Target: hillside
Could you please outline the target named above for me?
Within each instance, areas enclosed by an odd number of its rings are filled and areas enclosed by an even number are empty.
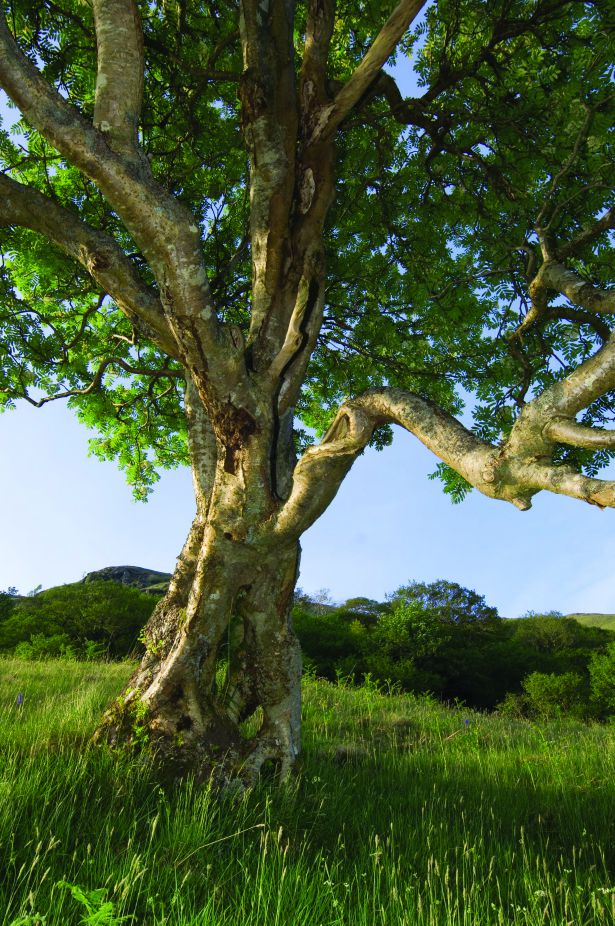
[[[586,626],[597,627],[613,631],[615,631],[615,614],[574,613],[567,616]]]
[[[81,581],[86,584],[103,581],[113,581],[131,587],[154,594],[165,594],[172,574],[134,566],[119,566],[115,567],[108,567],[89,573]]]

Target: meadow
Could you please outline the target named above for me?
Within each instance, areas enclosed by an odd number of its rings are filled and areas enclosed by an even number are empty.
[[[429,698],[382,692],[369,683],[357,688],[306,677],[304,684],[304,751],[298,775],[282,788],[265,781],[251,793],[224,798],[187,780],[163,790],[147,761],[88,744],[99,713],[131,673],[131,663],[25,662],[6,657],[0,661],[0,926],[115,926],[121,922],[144,926],[548,926],[592,926],[615,923],[615,726],[562,720],[541,724],[439,704]]]

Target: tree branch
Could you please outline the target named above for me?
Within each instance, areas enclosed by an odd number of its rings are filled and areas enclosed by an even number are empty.
[[[25,186],[0,173],[0,225],[16,225],[26,227],[47,237],[65,253],[80,263],[131,321],[136,317],[145,324],[154,340],[169,356],[178,357],[178,349],[165,318],[161,303],[156,293],[142,281],[133,265],[112,238],[88,225],[71,212],[38,191]]]
[[[545,311],[544,319],[560,319],[571,322],[577,325],[586,325],[592,328],[603,344],[607,341],[611,334],[611,329],[598,317],[592,313],[579,309],[562,306],[551,306]]]
[[[215,369],[226,369],[227,345],[221,347],[218,322],[208,286],[198,224],[187,209],[155,182],[144,159],[137,165],[119,156],[109,148],[104,136],[76,111],[43,77],[18,47],[9,30],[4,16],[0,14],[0,84],[30,123],[65,157],[95,182],[122,220],[150,264],[160,286],[163,306],[168,302],[170,324],[177,315],[189,319],[190,336],[182,337],[184,326],[174,332],[186,361],[196,369],[203,366],[203,356],[209,357],[210,382],[215,380]]]
[[[156,378],[166,377],[184,379],[183,371],[170,369],[154,370],[147,368],[134,367],[121,358],[111,357],[101,361],[91,382],[84,388],[67,390],[50,395],[37,400],[33,399],[25,388],[22,396],[28,403],[38,408],[42,407],[50,402],[80,396],[85,396],[91,394],[101,387],[105,373],[109,366],[116,366],[131,374],[152,376]]]
[[[336,0],[310,0],[308,12],[301,76],[301,101],[302,109],[305,113],[313,104],[319,105],[323,103],[326,98],[327,70],[329,51],[335,20]]]
[[[137,131],[142,102],[144,62],[143,47],[143,37],[138,9],[135,0],[92,0],[98,52],[98,64],[94,116],[94,124],[107,138],[110,147],[121,153],[137,154]]]
[[[578,274],[556,261],[546,261],[539,270],[540,284],[566,296],[572,303],[592,312],[603,314],[615,314],[615,290],[603,290],[582,279]]]
[[[532,496],[543,489],[577,498],[600,507],[615,507],[615,482],[586,477],[567,466],[554,465],[551,461],[555,445],[565,433],[575,437],[576,445],[599,449],[615,447],[615,433],[568,424],[565,432],[561,419],[575,413],[571,409],[584,401],[584,406],[615,383],[614,338],[609,356],[603,349],[562,382],[557,383],[524,407],[507,440],[498,446],[484,442],[453,417],[430,401],[410,392],[394,388],[373,389],[344,404],[320,444],[308,449],[295,467],[292,492],[275,520],[273,532],[283,538],[298,536],[320,516],[334,498],[342,481],[354,462],[370,441],[375,429],[384,424],[397,424],[414,434],[425,446],[486,496],[509,502],[521,510],[530,509]],[[601,368],[610,363],[610,372],[597,386]],[[585,388],[579,388],[583,379]]]
[[[583,231],[568,243],[556,249],[556,258],[561,261],[571,256],[575,256],[588,244],[604,232],[615,227],[615,208],[612,207],[598,220],[591,226]]]
[[[562,417],[551,421],[545,429],[545,433],[551,440],[582,448],[595,450],[604,449],[615,449],[615,431],[584,426],[577,423],[572,419]]]
[[[322,108],[311,138],[312,142],[326,137],[330,137],[359,101],[375,79],[414,19],[425,5],[428,0],[401,0],[377,35],[366,54],[346,83],[338,93],[332,103]]]
[[[295,185],[295,166],[298,117],[293,38],[293,6],[284,0],[274,0],[264,5],[256,0],[241,0],[240,27],[244,69],[239,89],[243,133],[250,157],[250,224],[253,272],[252,285],[252,308],[249,339],[252,344],[272,310],[272,304],[289,252],[289,225]]]

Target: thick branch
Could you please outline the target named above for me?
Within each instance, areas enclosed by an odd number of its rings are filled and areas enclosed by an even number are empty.
[[[318,445],[308,449],[298,463],[294,473],[292,493],[279,514],[275,529],[281,536],[294,535],[305,530],[323,513],[335,496],[343,479],[356,459],[368,444],[376,428],[386,423],[396,423],[415,434],[434,453],[462,474],[472,484],[491,485],[489,468],[494,449],[467,430],[461,423],[430,401],[412,393],[393,388],[372,390],[342,406],[329,430]],[[481,474],[487,470],[487,483]]]
[[[217,368],[224,368],[224,354],[219,345],[217,320],[208,287],[198,225],[186,209],[154,181],[142,159],[137,166],[114,153],[107,144],[104,136],[76,111],[44,78],[20,50],[9,31],[4,17],[0,15],[0,84],[30,123],[66,158],[95,182],[125,224],[151,266],[160,286],[162,301],[172,325],[178,315],[190,319],[191,337],[178,342],[187,361],[196,368],[202,367],[202,357],[207,354],[212,380],[215,360]],[[178,329],[173,332],[178,338],[182,331]]]
[[[301,101],[303,112],[307,111],[314,103],[320,104],[326,99],[327,69],[329,51],[335,20],[336,0],[310,0],[306,28],[306,34],[301,76]]]
[[[545,430],[546,436],[554,441],[592,450],[607,449],[615,449],[615,431],[584,426],[571,419],[562,417],[552,420]]]
[[[106,136],[111,147],[119,152],[132,153],[136,151],[138,122],[142,103],[144,59],[143,54],[143,37],[138,10],[135,0],[92,0],[98,51],[98,65],[94,117],[94,125]]]
[[[582,279],[578,274],[568,269],[562,264],[555,261],[547,261],[542,267],[539,273],[541,285],[554,290],[564,295],[574,304],[593,312],[604,314],[615,314],[615,290],[603,290]]]
[[[355,106],[375,79],[414,19],[425,5],[426,0],[401,0],[384,25],[355,71],[334,99],[333,103],[323,109],[321,117],[314,130],[312,141],[332,134]]]
[[[295,152],[298,122],[294,61],[292,4],[279,0],[264,4],[254,0],[242,0],[240,22],[244,69],[239,90],[242,107],[242,127],[250,158],[250,214],[253,272],[250,340],[254,341],[271,309],[289,251],[288,236],[295,181]]]
[[[545,427],[554,419],[574,417],[593,402],[615,388],[615,333],[612,333],[606,343],[591,357],[578,366],[566,377],[546,389],[538,396],[525,406],[511,433],[509,443],[513,441],[515,433],[521,435],[522,442],[527,437],[526,429],[531,428],[533,432],[544,431]]]
[[[356,459],[369,442],[375,429],[384,424],[398,424],[415,435],[430,450],[486,496],[511,503],[521,510],[530,509],[532,496],[542,489],[575,497],[600,507],[615,507],[615,481],[605,481],[586,477],[565,466],[553,465],[551,460],[561,415],[553,409],[554,386],[543,395],[526,406],[506,441],[498,446],[488,444],[466,429],[460,422],[430,401],[411,393],[392,388],[374,389],[344,404],[320,444],[307,450],[296,466],[290,497],[279,513],[273,531],[283,538],[296,537],[316,520],[332,501],[343,479]],[[596,431],[597,439],[590,445],[594,448],[604,447],[604,431]],[[582,428],[586,442],[588,429]],[[611,439],[608,446],[615,446]]]
[[[513,332],[512,337],[518,338],[531,328],[536,322],[547,314],[555,314],[548,307],[551,291],[565,296],[572,304],[580,307],[590,315],[615,313],[615,290],[604,290],[584,280],[576,273],[553,259],[546,259],[529,284],[529,292],[531,299],[531,307],[521,325]],[[595,324],[603,337],[605,330],[596,318]]]
[[[136,316],[150,329],[152,337],[169,356],[177,357],[178,349],[167,323],[158,295],[141,280],[135,268],[112,238],[82,221],[73,213],[37,191],[17,183],[4,174],[0,174],[0,225],[17,225],[29,228],[46,236],[68,255],[79,262],[131,320]]]

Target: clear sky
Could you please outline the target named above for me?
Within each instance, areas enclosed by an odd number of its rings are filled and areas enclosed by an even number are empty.
[[[602,511],[574,500],[541,493],[528,513],[473,492],[463,504],[454,507],[437,482],[426,479],[438,461],[412,436],[397,428],[393,446],[381,452],[368,451],[359,459],[328,511],[304,537],[300,584],[308,593],[327,587],[335,601],[361,595],[379,598],[412,579],[431,581],[441,577],[477,590],[505,616],[517,616],[528,610],[615,612],[615,511]],[[22,594],[40,584],[45,587],[77,580],[87,572],[107,566],[130,564],[171,572],[195,511],[188,470],[165,473],[147,505],[134,502],[120,472],[113,466],[88,457],[86,431],[59,401],[38,410],[24,403],[0,417],[0,589],[15,585]]]

